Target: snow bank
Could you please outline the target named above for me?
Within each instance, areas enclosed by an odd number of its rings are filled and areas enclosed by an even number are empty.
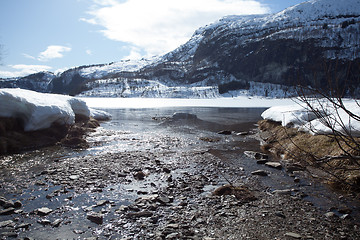
[[[327,125],[305,106],[300,104],[293,104],[295,105],[283,106],[278,106],[272,107],[263,112],[261,116],[265,119],[281,122],[283,126],[294,127],[299,128],[299,130],[309,132],[313,134],[333,134],[332,130]],[[328,124],[338,131],[344,133],[348,133],[354,136],[360,136],[360,122],[351,117],[342,109],[337,108],[325,100],[320,102],[316,100],[312,105],[318,111],[327,116]],[[360,116],[360,107],[358,102],[354,100],[343,100],[345,108],[357,116]]]
[[[54,94],[47,94],[21,89],[0,89],[0,117],[10,117],[19,118],[24,122],[24,131],[31,131],[43,129],[50,127],[52,123],[69,124],[73,124],[75,121],[75,115],[79,114],[88,117],[91,115],[91,111],[83,100],[67,96]],[[96,112],[96,116],[103,116],[105,113]]]

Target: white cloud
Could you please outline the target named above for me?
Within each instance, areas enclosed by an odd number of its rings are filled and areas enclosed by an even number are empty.
[[[5,78],[9,78],[26,76],[31,74],[43,71],[48,71],[52,69],[52,67],[44,65],[31,65],[20,64],[16,65],[9,65],[10,69],[7,71],[0,71],[0,77]]]
[[[93,54],[91,50],[86,50],[86,52],[85,50],[86,54],[91,55]]]
[[[72,48],[63,46],[55,45],[50,45],[52,46],[48,46],[46,50],[40,53],[37,59],[40,61],[44,61],[42,62],[48,61],[52,59],[58,58],[62,58],[64,56],[63,53],[71,51],[71,49]]]
[[[215,21],[224,16],[229,15],[261,14],[269,12],[269,9],[256,0],[150,0],[93,0],[97,5],[88,13],[93,17],[80,20],[93,24],[99,25],[103,27],[102,33],[109,39],[130,43],[134,46],[142,49],[149,55],[153,55],[162,54],[174,49],[187,41],[196,29],[200,27]]]
[[[130,50],[130,51],[129,55],[124,57],[123,59],[125,60],[129,59],[136,60],[141,59],[143,57],[141,53],[141,50],[139,48],[135,47],[131,47]]]
[[[22,55],[27,58],[31,59],[36,60],[36,58],[28,54],[24,53]]]

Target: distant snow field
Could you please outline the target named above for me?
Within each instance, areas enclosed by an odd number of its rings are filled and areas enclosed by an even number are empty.
[[[217,107],[240,108],[263,108],[280,105],[287,105],[294,104],[294,101],[290,99],[278,99],[255,97],[239,96],[241,97],[229,98],[222,98],[200,99],[160,98],[91,98],[80,98],[84,101],[92,108],[114,109],[121,108],[148,108],[171,107]]]

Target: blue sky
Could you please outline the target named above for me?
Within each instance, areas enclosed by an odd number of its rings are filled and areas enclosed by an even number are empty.
[[[272,13],[280,11],[290,6],[303,2],[303,0],[165,0],[0,0],[0,35],[1,55],[0,78],[23,76],[36,72],[45,70],[54,72],[77,66],[118,61],[123,59],[148,57],[165,53],[174,49],[187,41],[196,29],[200,27],[215,21],[223,16],[230,15]]]

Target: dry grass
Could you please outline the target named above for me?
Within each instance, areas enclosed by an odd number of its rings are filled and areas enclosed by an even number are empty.
[[[263,151],[268,151],[281,158],[290,159],[303,163],[304,165],[319,168],[333,176],[326,180],[333,186],[345,190],[360,190],[360,160],[355,162],[354,160],[343,155],[350,152],[354,156],[359,156],[360,153],[352,150],[343,142],[337,142],[333,136],[317,135],[312,135],[308,133],[298,131],[298,129],[283,127],[278,123],[266,120],[263,120],[258,123],[261,131],[267,134],[263,134],[265,143],[262,147]],[[339,143],[345,149],[346,153],[339,147]],[[360,139],[354,139],[359,142],[360,142]]]

